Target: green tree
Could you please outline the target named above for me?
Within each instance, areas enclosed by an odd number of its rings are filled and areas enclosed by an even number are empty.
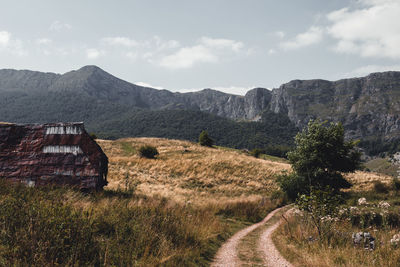
[[[204,130],[200,133],[199,138],[199,144],[203,146],[213,147],[211,146],[214,144],[214,140],[210,138],[207,131]]]
[[[288,158],[292,166],[294,172],[292,174],[284,175],[280,178],[281,189],[288,193],[289,197],[293,199],[299,194],[309,194],[312,187],[322,189],[328,187],[332,188],[336,192],[343,188],[348,188],[352,185],[343,177],[342,173],[354,172],[360,165],[360,154],[355,148],[357,143],[353,141],[345,141],[344,136],[344,129],[341,123],[329,123],[311,120],[303,131],[297,134],[295,138],[295,149],[288,153]]]

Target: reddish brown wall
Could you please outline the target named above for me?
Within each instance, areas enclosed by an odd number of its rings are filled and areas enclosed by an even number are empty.
[[[4,125],[0,124],[0,177],[14,181],[18,181],[37,185],[56,184],[65,185],[63,184],[73,185],[83,189],[98,189],[107,184],[106,180],[108,164],[108,159],[96,142],[90,137],[84,129],[83,124],[56,124],[34,125]],[[82,152],[81,154],[66,153],[44,153],[42,149],[46,146],[78,146]],[[82,131],[78,134],[46,134],[46,129],[51,126],[56,127],[65,127],[72,126],[81,127]]]

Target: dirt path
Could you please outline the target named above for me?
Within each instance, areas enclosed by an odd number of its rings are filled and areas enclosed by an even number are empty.
[[[231,267],[236,266],[241,266],[242,264],[239,258],[237,249],[239,243],[244,237],[257,228],[263,225],[268,221],[278,212],[283,208],[278,208],[273,211],[266,216],[261,222],[254,224],[238,232],[229,239],[222,246],[218,251],[214,260],[211,266],[214,267],[218,267],[227,266]],[[265,260],[264,256],[269,254],[268,258],[273,258],[275,261],[266,260],[266,262],[275,262],[278,264],[279,260],[280,259],[284,261],[286,260],[279,254],[272,242],[270,235],[273,231],[279,224],[279,222],[269,227],[262,233],[262,237],[267,241],[271,241],[269,245],[264,244],[265,241],[261,241],[261,238],[258,244],[262,243],[262,247],[258,247],[263,249],[267,246],[272,246],[273,250],[267,250],[263,252],[259,252],[263,254],[263,259]],[[291,266],[293,265],[270,265],[273,266]],[[270,228],[274,228],[273,230],[269,232]]]
[[[264,263],[268,266],[285,267],[293,267],[293,265],[286,260],[279,252],[275,246],[272,240],[272,235],[274,231],[278,228],[281,223],[280,219],[275,224],[265,229],[263,233],[262,233],[258,242],[258,249],[263,256]],[[286,212],[286,215],[289,211],[290,213],[290,210]]]

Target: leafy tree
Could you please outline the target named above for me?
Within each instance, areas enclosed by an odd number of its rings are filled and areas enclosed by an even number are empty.
[[[348,188],[352,185],[342,176],[342,173],[354,172],[360,165],[360,153],[355,150],[356,142],[344,140],[344,129],[341,123],[330,123],[328,126],[326,122],[314,121],[311,120],[303,131],[297,134],[295,138],[295,149],[288,153],[288,158],[292,166],[294,172],[290,175],[283,175],[280,179],[281,188],[286,192],[290,192],[289,197],[293,199],[297,197],[297,194],[310,193],[310,187],[321,188],[331,187],[336,192],[342,188]]]
[[[214,145],[214,140],[210,138],[207,131],[204,130],[200,133],[199,140],[200,145],[205,146],[212,147],[213,143]]]

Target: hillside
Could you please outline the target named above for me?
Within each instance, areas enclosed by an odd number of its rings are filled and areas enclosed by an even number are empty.
[[[276,176],[283,171],[290,170],[290,165],[282,162],[254,158],[246,153],[236,150],[224,148],[207,148],[191,142],[156,138],[127,138],[113,141],[105,140],[97,140],[109,158],[109,183],[108,188],[113,189],[119,188],[124,189],[127,185],[135,187],[137,191],[146,195],[159,195],[174,199],[179,202],[191,201],[198,203],[212,202],[222,200],[252,200],[267,196],[277,189]],[[370,189],[375,181],[380,181],[389,185],[393,177],[365,172],[357,172],[346,176],[354,185],[355,191]],[[137,149],[143,145],[151,145],[156,146],[160,154],[156,160],[141,158],[137,155]]]
[[[224,125],[234,125],[233,121],[267,121],[261,117],[264,112],[275,113],[284,120],[288,118],[293,124],[287,123],[286,131],[292,133],[294,126],[302,129],[311,118],[343,122],[348,138],[362,139],[361,143],[368,153],[375,155],[383,151],[395,152],[400,145],[400,72],[374,73],[362,78],[345,79],[333,82],[324,80],[294,80],[272,90],[257,88],[248,91],[245,96],[233,95],[209,89],[188,93],[175,93],[165,90],[159,90],[135,85],[120,79],[95,66],[86,66],[80,69],[62,74],[43,73],[24,70],[0,70],[0,120],[18,122],[84,121],[90,131],[96,132],[103,137],[149,136],[194,139],[194,135],[182,134],[189,123],[175,130],[179,135],[170,129],[158,127],[160,133],[155,134],[148,130],[149,122],[137,118],[144,117],[157,123],[161,116],[166,125],[176,124],[175,117],[179,120],[185,120],[194,114],[198,120],[192,121],[194,125],[200,124],[204,128],[209,128],[208,121],[223,120],[193,112],[203,112],[225,118]],[[270,135],[269,129],[273,119],[264,127],[259,127],[249,135],[242,130],[225,132],[230,135],[246,135],[245,139],[253,139],[260,135]],[[291,144],[293,135],[289,134],[276,141]],[[234,147],[256,147],[256,144],[244,146],[235,142]],[[222,140],[221,145],[232,145]],[[242,128],[236,124],[230,128]]]
[[[282,171],[289,169],[289,165],[285,163],[269,161],[255,158],[236,150],[232,150],[224,148],[207,148],[191,142],[154,138],[129,138],[113,141],[97,140],[109,158],[109,183],[108,188],[125,188],[126,177],[137,186],[137,191],[147,195],[159,195],[174,199],[179,202],[189,201],[199,203],[211,202],[221,199],[233,201],[258,198],[268,195],[277,188],[274,180],[276,175]],[[156,160],[141,158],[137,155],[137,151],[140,146],[146,144],[156,146],[160,154]]]

